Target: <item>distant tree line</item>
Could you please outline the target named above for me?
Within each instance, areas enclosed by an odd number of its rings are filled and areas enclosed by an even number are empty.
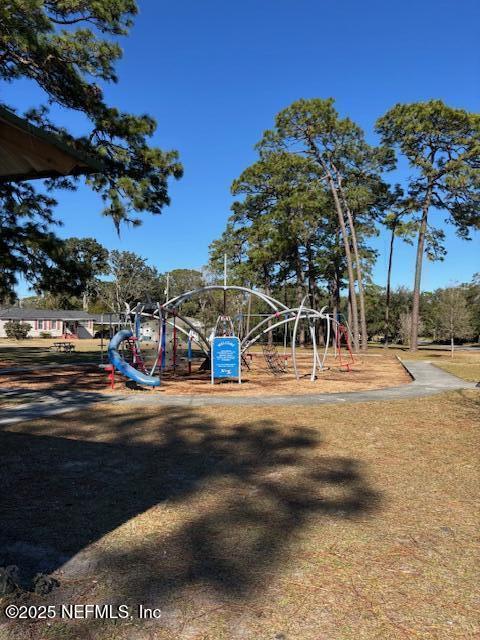
[[[201,271],[190,269],[175,269],[167,273],[161,273],[144,258],[132,252],[124,251],[109,251],[92,238],[70,238],[66,242],[79,270],[84,274],[82,292],[79,296],[45,293],[24,298],[18,303],[25,307],[52,309],[78,309],[98,313],[116,313],[124,311],[126,304],[133,305],[137,302],[161,303],[185,292],[212,284],[221,284],[223,280],[219,269],[206,268]],[[480,274],[475,274],[471,282],[421,293],[419,308],[419,335],[423,338],[439,342],[480,342]],[[376,285],[368,279],[364,289],[364,304],[367,338],[387,345],[392,343],[411,344],[411,318],[414,293],[405,287],[390,289]],[[314,304],[318,307],[331,304],[332,290],[322,282],[319,274],[324,273],[318,265],[332,266],[317,260],[317,276],[308,282],[308,256],[302,247],[300,254],[302,268],[293,273],[285,272],[283,281],[273,275],[263,288],[288,306],[294,306],[305,291],[310,291]],[[182,304],[182,314],[198,318],[205,326],[211,326],[223,311],[223,297],[220,292],[207,292]],[[249,301],[241,294],[230,293],[228,297],[228,314],[238,319],[240,314],[253,325],[254,317],[266,311],[256,299]],[[230,259],[229,283],[256,287],[263,283],[247,261],[240,261],[236,264]],[[348,291],[335,293],[335,310],[339,318],[351,323],[351,306]],[[309,337],[300,332],[300,343],[306,343]],[[213,252],[212,267],[220,260]],[[387,327],[385,320],[387,306],[389,319]],[[277,340],[281,339],[281,332],[274,335]]]

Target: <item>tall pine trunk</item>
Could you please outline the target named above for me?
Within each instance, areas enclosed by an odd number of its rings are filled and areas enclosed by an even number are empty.
[[[347,206],[347,213],[351,234],[352,247],[354,255],[357,275],[357,279],[359,303],[360,326],[361,336],[361,347],[363,351],[366,351],[368,347],[368,337],[365,306],[365,297],[363,283],[363,277],[360,256],[359,257],[358,245],[355,228],[352,216]]]
[[[417,351],[418,347],[418,329],[420,317],[419,313],[420,305],[421,274],[422,272],[423,259],[425,244],[425,237],[428,219],[428,215],[431,199],[431,185],[427,189],[425,200],[422,209],[422,216],[420,224],[418,239],[416,261],[412,309],[411,320],[410,343],[410,351]]]
[[[352,248],[354,256],[357,278],[360,318],[361,344],[362,351],[366,351],[368,347],[368,337],[365,306],[365,299],[363,283],[363,278],[361,262],[358,247],[358,243],[353,216],[348,205],[345,194],[343,190],[341,177],[339,175],[337,178],[344,207],[347,214],[347,218],[350,230]]]
[[[265,293],[269,296],[271,295],[270,280],[270,275],[267,268],[264,266],[263,270],[264,272],[264,282],[265,284],[264,289]],[[273,345],[273,336],[272,331],[268,331],[267,336],[267,341],[269,345]],[[267,323],[267,325],[269,328],[272,324],[273,323],[269,320]]]
[[[360,348],[359,335],[358,313],[352,257],[350,249],[350,242],[345,221],[345,218],[337,187],[330,169],[310,136],[306,136],[311,152],[325,172],[325,177],[327,178],[334,202],[335,207],[337,214],[343,242],[344,246],[347,268],[349,290],[351,298],[352,322],[351,328],[353,335],[353,343],[354,351],[358,352]]]
[[[306,251],[308,267],[308,282],[310,297],[311,297],[310,302],[311,307],[315,309],[317,308],[318,290],[317,284],[315,276],[315,269],[313,253],[312,247],[310,243],[306,243]]]
[[[350,293],[350,291],[348,295],[347,310],[347,321],[349,326],[353,325],[352,324],[352,305],[351,301],[352,299]]]
[[[299,307],[305,294],[305,278],[302,266],[298,245],[297,244],[295,258],[296,284],[296,291],[297,303]],[[299,343],[300,347],[305,348],[305,330],[304,323],[301,323],[299,329]]]
[[[384,348],[388,348],[389,342],[389,334],[390,330],[389,321],[390,304],[391,296],[391,274],[392,270],[393,256],[395,233],[395,229],[396,225],[394,224],[391,235],[390,242],[388,264],[387,274],[386,291],[386,300],[384,320]]]
[[[340,299],[341,277],[341,272],[339,263],[336,258],[334,265],[334,271],[333,278],[330,284],[330,289],[332,312],[334,320],[338,320],[338,314],[340,310]],[[340,247],[340,232],[337,228],[336,233],[336,247]]]
[[[332,177],[329,175],[328,177],[338,217],[345,253],[349,286],[349,290],[351,301],[352,323],[351,328],[353,335],[353,345],[356,352],[360,350],[359,334],[358,313],[352,257],[350,249],[350,241],[340,200]]]

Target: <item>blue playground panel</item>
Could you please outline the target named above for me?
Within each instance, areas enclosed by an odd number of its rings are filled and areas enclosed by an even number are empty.
[[[212,373],[212,383],[215,378],[237,378],[240,380],[241,375],[240,360],[240,341],[238,337],[230,336],[224,337],[214,337],[212,341],[212,355],[211,359]]]

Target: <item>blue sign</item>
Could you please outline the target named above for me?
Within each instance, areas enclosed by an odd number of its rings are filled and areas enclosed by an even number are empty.
[[[240,341],[238,337],[232,336],[227,336],[223,337],[214,337],[212,341],[211,356],[211,380],[213,384],[215,378],[238,378],[239,384],[241,381],[240,351]]]

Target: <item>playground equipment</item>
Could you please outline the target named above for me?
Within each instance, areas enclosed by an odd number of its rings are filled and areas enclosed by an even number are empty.
[[[280,356],[276,347],[276,346],[267,342],[262,342],[262,348],[263,354],[268,368],[272,374],[276,376],[281,375],[287,372],[287,361],[286,356]]]
[[[355,361],[351,347],[349,331],[345,325],[337,323],[335,333],[335,341],[336,353],[339,359],[340,369],[349,372],[351,365],[355,364]],[[342,338],[343,340],[343,345],[346,350],[348,355],[346,361],[342,355]]]
[[[286,353],[288,328],[293,327],[290,336],[291,362],[296,380],[301,378],[297,358],[297,337],[301,321],[307,324],[311,343],[313,347],[310,380],[314,381],[324,368],[331,341],[340,360],[340,367],[349,371],[354,361],[350,343],[349,329],[326,311],[326,306],[319,310],[311,308],[307,303],[310,296],[305,296],[298,307],[290,307],[261,291],[225,283],[221,285],[211,285],[192,290],[172,298],[161,304],[149,305],[139,303],[132,308],[127,306],[124,316],[127,327],[117,332],[111,341],[108,350],[109,361],[118,371],[141,386],[158,387],[163,373],[168,369],[175,375],[186,362],[189,374],[192,372],[193,344],[203,355],[203,370],[210,369],[211,341],[214,336],[235,336],[234,322],[226,313],[227,292],[233,292],[250,299],[254,297],[260,300],[268,310],[252,329],[247,327],[240,339],[242,363],[249,368],[246,358],[247,352],[255,343],[260,342],[268,371],[277,376],[287,373],[287,357]],[[181,314],[181,307],[185,302],[215,291],[223,292],[224,308],[209,336],[206,336],[201,324]],[[284,353],[282,357],[268,336],[280,328],[284,328]],[[320,353],[318,345],[320,322],[323,326],[324,344]],[[184,343],[186,356],[180,357],[180,340]],[[342,344],[350,356],[348,360],[342,359]]]
[[[110,362],[118,371],[138,384],[145,386],[155,387],[160,385],[160,378],[150,375],[144,371],[140,370],[138,367],[139,360],[136,361],[137,367],[130,365],[120,354],[118,350],[121,343],[132,339],[133,335],[129,329],[123,329],[116,334],[110,342],[108,350],[108,354]]]

